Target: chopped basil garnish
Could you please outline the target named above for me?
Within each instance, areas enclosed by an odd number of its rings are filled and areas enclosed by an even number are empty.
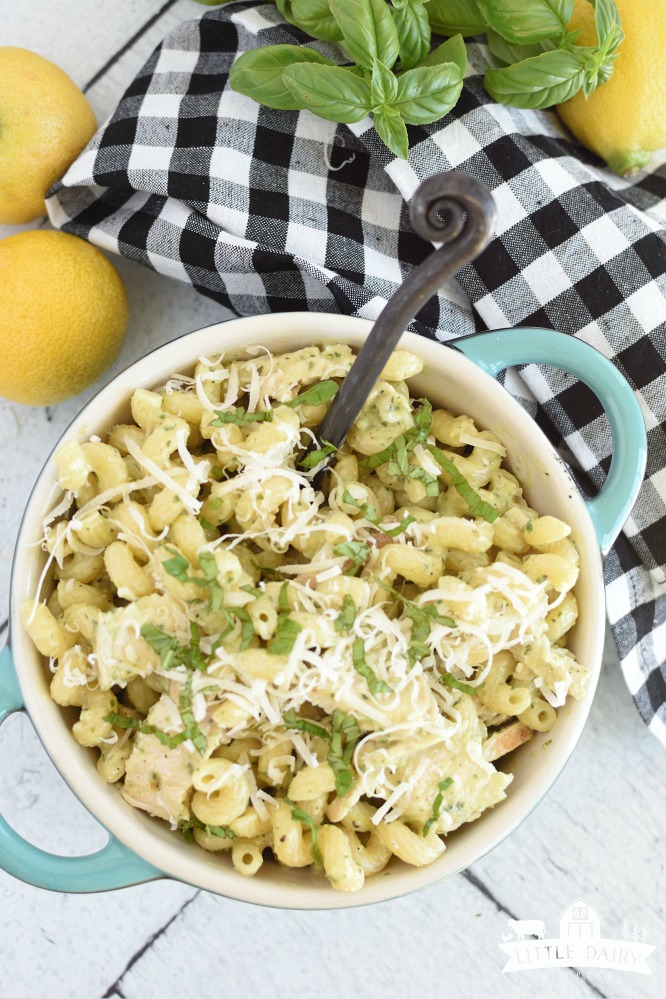
[[[196,828],[204,831],[209,835],[216,836],[223,839],[229,839],[234,841],[239,837],[227,826],[219,826],[206,824],[202,822],[194,816],[182,823],[179,828],[187,842],[191,843],[195,842],[192,830]]]
[[[293,399],[281,404],[293,407],[303,405],[310,405],[314,406],[323,404],[331,400],[337,393],[339,389],[338,383],[330,379],[316,384],[311,387]]]
[[[327,760],[333,771],[335,776],[337,796],[342,796],[353,787],[353,770],[351,764],[354,749],[361,735],[360,727],[357,720],[351,715],[335,709],[331,717],[332,727],[330,748]]]
[[[348,568],[344,570],[344,575],[355,576],[367,560],[373,547],[363,542],[355,541],[345,541],[334,546],[333,551],[335,554],[350,559],[352,563]]]
[[[273,417],[272,409],[265,412],[251,413],[247,413],[244,407],[235,407],[233,411],[227,411],[215,410],[215,418],[211,422],[211,426],[222,426],[226,424],[233,424],[241,426],[259,422],[272,421]]]
[[[188,571],[190,567],[189,561],[183,556],[176,552],[173,557],[163,562],[163,567],[167,573],[182,582],[186,584],[189,580]],[[168,550],[175,551],[173,548]]]
[[[456,622],[451,617],[440,614],[433,604],[417,604],[383,581],[379,581],[381,586],[388,591],[402,603],[405,616],[412,621],[411,640],[407,652],[408,660],[411,666],[432,652],[428,642],[432,622],[449,627],[456,627]]]
[[[316,737],[327,739],[331,739],[331,734],[328,730],[308,719],[297,716],[295,710],[291,709],[283,713],[283,720],[286,728],[302,731]]]
[[[323,866],[323,859],[318,846],[318,828],[313,818],[299,806],[292,808],[291,816],[293,820],[309,827],[311,834],[311,851],[314,862],[319,866]]]
[[[235,615],[241,625],[241,638],[240,651],[247,649],[255,636],[255,630],[251,619],[247,611],[243,608],[237,607],[231,608],[224,608],[226,613]]]
[[[270,654],[287,655],[292,651],[296,638],[302,629],[301,625],[290,617],[290,608],[288,598],[288,582],[284,582],[280,589],[278,601],[278,619],[275,637],[268,642],[266,649]]]
[[[179,710],[185,729],[184,734],[186,739],[190,739],[195,747],[201,755],[205,754],[207,743],[206,737],[201,731],[194,717],[192,701],[192,675],[190,674],[180,694],[179,703]]]
[[[499,515],[499,511],[480,497],[458,469],[452,460],[442,453],[440,449],[433,445],[427,445],[427,449],[450,478],[453,486],[467,504],[472,515],[480,517],[490,523],[494,522]]]
[[[453,778],[449,777],[440,782],[438,786],[438,793],[433,803],[432,817],[428,819],[423,828],[423,837],[427,836],[433,824],[437,822],[440,814],[441,807],[443,800],[443,792],[449,788],[453,782]]]
[[[415,414],[412,428],[399,436],[385,449],[375,454],[362,459],[360,463],[363,467],[375,468],[392,460],[396,461],[401,470],[399,474],[408,475],[407,466],[407,453],[426,441],[429,433],[432,421],[432,408],[429,400],[422,400],[422,408]]]
[[[339,632],[348,632],[352,629],[356,614],[356,608],[352,597],[347,593],[343,599],[341,610],[335,621],[335,630]]]
[[[184,666],[189,669],[205,670],[207,665],[199,649],[200,636],[199,629],[195,622],[190,622],[190,629],[191,640],[189,646],[181,646],[177,639],[152,624],[148,623],[141,626],[141,635],[159,655],[162,668],[167,670]]]
[[[477,686],[470,685],[458,680],[449,673],[445,672],[439,675],[439,681],[450,687],[472,696],[478,693],[478,691],[484,687],[483,682]]]
[[[338,450],[335,445],[328,442],[322,442],[323,447],[305,454],[303,458],[298,461],[299,466],[304,469],[310,469],[314,468],[322,462],[326,460],[329,456]]]
[[[384,525],[379,517],[375,508],[372,504],[362,504],[358,503],[346,488],[343,493],[342,500],[346,504],[354,506],[360,510],[368,521],[377,527],[387,536],[394,537],[405,531],[408,526],[415,521],[414,517],[408,514],[399,524],[391,528]]]
[[[293,648],[296,639],[302,628],[296,621],[285,615],[279,615],[276,633],[276,636],[268,642],[266,649],[270,654],[283,655],[289,655]]]
[[[261,572],[262,578],[268,581],[274,581],[283,582],[285,578],[283,574],[273,567],[263,565],[254,558],[250,558],[250,561],[253,566]]]
[[[202,589],[206,589],[208,594],[208,609],[213,612],[220,610],[223,603],[223,590],[217,579],[218,567],[213,553],[206,550],[199,552],[199,562],[203,577],[189,575],[190,562],[175,549],[169,548],[168,550],[173,553],[172,558],[166,560],[162,563],[166,572],[183,583],[191,583]]]
[[[364,649],[364,641],[360,636],[353,641],[352,654],[353,664],[356,671],[365,678],[370,692],[374,695],[381,693],[393,693],[393,689],[385,682],[377,677],[375,673],[366,661]]]
[[[104,716],[104,720],[116,727],[124,729],[132,728],[144,734],[156,736],[159,742],[172,750],[189,739],[202,756],[206,749],[206,739],[195,721],[192,709],[191,686],[191,674],[180,696],[179,708],[184,727],[182,732],[170,735],[155,726],[140,719],[129,717],[112,712]]]

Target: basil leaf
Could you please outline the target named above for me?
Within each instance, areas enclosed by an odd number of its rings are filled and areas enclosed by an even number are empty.
[[[393,693],[393,689],[385,682],[377,677],[377,676],[365,659],[364,642],[363,638],[359,637],[354,640],[352,648],[352,659],[355,670],[365,679],[371,694],[376,695],[379,693]]]
[[[432,32],[443,35],[453,35],[458,34],[466,36],[475,35],[485,31],[486,23],[476,0],[429,0],[427,9]]]
[[[331,400],[337,393],[340,387],[338,383],[331,379],[315,384],[293,399],[280,404],[292,407],[296,407],[302,405],[310,405],[314,406],[323,404]]]
[[[167,669],[174,668],[182,664],[185,651],[174,636],[169,635],[159,628],[147,622],[140,629],[141,635],[158,654],[160,658],[162,668]]]
[[[392,538],[393,538],[404,532],[409,525],[417,519],[410,514],[407,514],[399,524],[392,528],[388,528],[384,524],[379,525],[383,533]]]
[[[233,63],[229,73],[229,80],[231,88],[268,107],[283,110],[301,110],[304,106],[285,85],[282,79],[283,70],[292,65],[303,63],[319,63],[325,65],[334,65],[329,60],[311,48],[286,44],[262,47],[245,52]]]
[[[367,560],[373,547],[363,542],[355,541],[339,542],[333,549],[334,554],[339,555],[352,560],[352,565],[345,569],[343,574],[348,575],[355,576],[361,567]]]
[[[442,781],[438,785],[438,793],[433,803],[432,816],[425,824],[423,830],[423,837],[427,836],[432,826],[438,819],[440,814],[441,806],[443,802],[443,792],[449,788],[453,782],[453,778],[449,777]]]
[[[205,736],[201,731],[194,717],[192,702],[192,675],[190,674],[181,692],[179,700],[179,710],[184,727],[184,732],[185,740],[191,740],[200,755],[204,755],[207,745],[207,741]]]
[[[248,425],[257,422],[272,421],[273,417],[273,411],[254,413],[246,413],[244,407],[235,407],[233,411],[215,411],[215,419],[212,420],[210,425],[215,426],[222,426],[227,424],[244,425]],[[261,103],[266,103],[262,99]]]
[[[248,613],[244,608],[236,607],[228,609],[232,614],[236,616],[241,625],[241,638],[240,651],[247,649],[255,636],[254,626]]]
[[[595,23],[599,45],[595,48],[587,49],[588,54],[583,90],[586,97],[599,85],[608,80],[612,74],[614,61],[617,57],[619,46],[624,38],[624,33],[621,26],[618,12],[613,0],[595,0]]]
[[[343,599],[341,610],[335,621],[335,630],[339,632],[350,632],[352,629],[356,614],[356,606],[351,596],[347,593]]]
[[[487,29],[486,35],[490,52],[497,60],[505,65],[516,63],[540,54],[543,50],[542,46],[538,43],[531,45],[516,45],[509,42],[496,32],[491,29]]]
[[[286,728],[302,731],[319,738],[330,739],[331,734],[328,730],[308,719],[297,716],[294,710],[291,709],[283,713],[283,721]]]
[[[353,716],[336,709],[331,716],[332,727],[331,736],[331,743],[327,761],[334,773],[336,782],[336,793],[340,798],[353,787],[354,777],[351,761],[356,744],[360,738],[361,732],[359,724]]]
[[[278,599],[278,611],[283,614],[289,614],[290,608],[288,597],[289,582],[285,581],[280,588]]]
[[[318,828],[313,818],[299,806],[292,809],[291,816],[293,820],[308,826],[311,831],[311,848],[312,858],[318,866],[323,866],[323,859],[318,846]]]
[[[483,683],[475,687],[458,680],[449,673],[445,672],[439,675],[439,681],[448,686],[471,696],[477,695],[479,689],[483,689]]]
[[[457,102],[462,89],[462,77],[459,67],[452,62],[432,67],[420,67],[406,71],[398,80],[398,94],[392,106],[397,109],[408,124],[427,124],[438,120],[449,112]]]
[[[287,595],[288,587],[288,582],[284,582],[280,590],[278,605],[278,622],[275,637],[268,642],[265,650],[271,654],[280,655],[287,655],[292,651],[296,638],[302,630],[301,625],[289,616],[290,609]]]
[[[182,833],[187,842],[194,843],[194,838],[192,831],[194,828],[203,830],[209,835],[216,836],[223,839],[230,839],[234,841],[238,838],[236,833],[226,826],[207,825],[193,815],[178,827]]]
[[[478,6],[486,21],[487,25],[508,41],[520,45],[532,44],[547,39],[561,40],[573,12],[574,0],[477,0]]]
[[[218,571],[217,563],[212,552],[207,550],[199,552],[199,564],[206,580],[211,581],[217,579]]]
[[[349,491],[345,488],[342,497],[342,501],[347,504],[354,506],[362,512],[365,518],[378,528],[385,534],[390,537],[395,537],[406,530],[409,525],[416,520],[411,514],[406,515],[401,522],[392,528],[386,527],[378,516],[374,506],[370,504],[361,504],[356,501]]]
[[[407,452],[427,440],[432,422],[432,406],[428,400],[421,400],[423,408],[415,414],[412,428],[399,436],[386,448],[379,452],[362,459],[360,463],[363,467],[374,468],[386,463],[394,457],[400,465],[400,474],[407,474]]]
[[[361,504],[356,501],[347,488],[345,488],[342,497],[342,501],[346,504],[355,507],[361,511],[366,519],[376,526],[380,525],[380,519],[377,514],[375,507],[371,504]]]
[[[624,36],[621,26],[620,15],[614,0],[594,0],[595,14],[595,25],[599,44],[602,48],[609,43],[616,47]]]
[[[372,69],[370,85],[371,87],[371,100],[374,108],[380,109],[382,105],[389,104],[394,100],[397,94],[398,86],[398,82],[396,77],[391,70],[386,67],[382,62],[376,59]]]
[[[451,483],[459,494],[466,502],[473,516],[478,516],[490,523],[494,522],[499,514],[497,509],[480,497],[458,469],[454,462],[445,455],[434,445],[427,445],[427,449],[450,478]]]
[[[408,159],[409,143],[405,122],[399,113],[391,113],[389,108],[385,107],[374,111],[373,118],[373,123],[377,133],[389,150],[402,159]]]
[[[298,461],[298,465],[303,469],[310,469],[314,468],[338,450],[336,446],[328,442],[322,442],[324,447],[312,451],[306,454]]]
[[[455,64],[459,68],[461,76],[464,76],[467,64],[467,51],[462,35],[457,34],[438,46],[431,52],[419,61],[419,67],[426,66],[434,66],[450,62]]]
[[[172,558],[165,560],[162,564],[165,571],[170,575],[177,579],[181,582],[186,583],[190,580],[188,572],[190,565],[189,560],[177,552]]]
[[[584,79],[584,60],[574,51],[559,49],[545,52],[504,68],[486,70],[484,81],[485,88],[492,97],[499,102],[520,108],[543,109],[570,99],[582,86]]]
[[[431,29],[425,4],[417,2],[413,3],[408,2],[400,6],[394,3],[390,10],[397,32],[399,43],[399,54],[401,70],[408,69],[420,62],[428,54],[430,47]]]
[[[341,30],[344,37],[344,46],[353,60],[360,66],[371,70],[376,59],[381,60],[389,69],[393,66],[399,56],[399,42],[396,27],[385,0],[330,0],[331,11]]]
[[[331,13],[329,0],[291,0],[291,6],[290,19],[299,27],[313,37],[332,42],[340,41],[343,37],[341,30]]]
[[[157,736],[162,744],[173,748],[185,739],[180,739],[181,733],[174,736],[170,736],[143,720],[132,717],[128,717],[114,712],[110,712],[104,716],[104,720],[117,728],[126,729],[132,728],[144,734],[151,734]]]
[[[299,64],[290,66],[284,70],[282,78],[289,90],[300,103],[301,107],[308,109],[326,120],[348,124],[359,121],[367,115],[371,108],[370,89],[366,82],[342,67]]]

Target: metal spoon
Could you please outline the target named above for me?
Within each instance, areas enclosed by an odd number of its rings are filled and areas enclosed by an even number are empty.
[[[432,176],[418,187],[410,204],[410,218],[414,231],[424,239],[443,244],[417,267],[389,300],[373,327],[342,384],[317,432],[318,441],[313,441],[301,457],[298,464],[310,453],[321,448],[323,441],[339,448],[409,322],[445,281],[484,250],[493,235],[496,213],[494,201],[488,189],[480,181],[461,173],[451,172]],[[318,472],[314,482],[316,486],[325,471],[325,465]]]

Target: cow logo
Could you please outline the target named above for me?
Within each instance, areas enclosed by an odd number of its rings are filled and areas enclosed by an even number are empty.
[[[509,957],[502,973],[560,967],[591,967],[627,971],[642,974],[653,974],[645,959],[656,949],[648,943],[645,930],[639,932],[637,925],[629,933],[627,921],[623,924],[622,939],[602,937],[601,920],[595,909],[584,899],[578,898],[563,910],[559,918],[559,937],[546,937],[545,921],[538,919],[509,919],[507,925],[510,932],[502,935],[500,947]]]

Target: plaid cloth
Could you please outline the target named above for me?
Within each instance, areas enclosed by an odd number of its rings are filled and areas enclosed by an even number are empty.
[[[51,192],[48,204],[52,224],[185,282],[241,315],[287,310],[337,312],[375,318],[398,284],[433,248],[410,232],[407,202],[420,182],[433,173],[456,168],[480,179],[492,190],[498,209],[498,233],[487,251],[423,308],[411,328],[444,341],[481,329],[526,325],[552,327],[583,338],[613,360],[638,393],[648,427],[649,453],[646,480],[632,515],[605,563],[608,610],[626,681],[642,717],[659,739],[666,737],[666,165],[629,181],[617,178],[568,137],[554,113],[521,111],[494,104],[481,86],[488,53],[481,40],[468,44],[469,66],[461,99],[452,113],[435,125],[409,128],[410,161],[397,160],[381,143],[368,120],[341,127],[304,112],[271,111],[230,90],[226,73],[239,52],[266,44],[305,42],[339,62],[339,52],[283,23],[273,5],[243,2],[229,5],[176,28],[161,44],[127,90],[112,117]],[[570,375],[527,365],[505,379],[591,491],[602,487],[611,459],[611,436],[596,397]]]

